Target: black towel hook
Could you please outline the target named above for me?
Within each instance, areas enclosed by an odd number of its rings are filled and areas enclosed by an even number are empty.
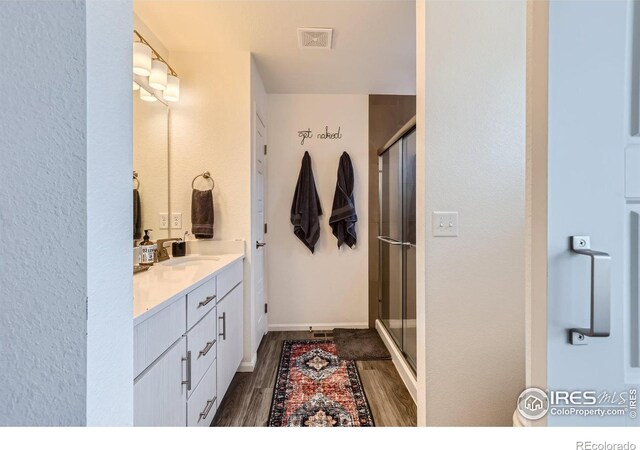
[[[137,183],[137,187],[136,185],[135,189],[139,189],[140,185],[140,182],[138,178],[138,173],[135,171],[133,171],[133,180]]]

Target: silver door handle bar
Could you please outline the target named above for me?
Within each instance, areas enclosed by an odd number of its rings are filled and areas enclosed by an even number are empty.
[[[404,242],[396,240],[387,236],[377,236],[378,240],[387,243],[391,245],[402,246],[410,246],[414,245],[409,242]]]
[[[591,298],[590,329],[582,328],[571,329],[571,343],[574,345],[580,345],[588,343],[586,337],[610,337],[611,294],[611,258],[609,254],[590,249],[590,236],[572,236],[572,251],[579,254],[589,256],[591,260]]]

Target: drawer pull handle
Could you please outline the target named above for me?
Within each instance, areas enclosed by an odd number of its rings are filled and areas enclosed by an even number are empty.
[[[199,352],[199,354],[198,358],[202,356],[206,356],[206,355],[210,350],[216,342],[216,339],[212,340],[214,341],[207,342],[207,343],[204,349]]]
[[[208,400],[205,409],[200,413],[199,420],[205,420],[208,415],[213,406],[213,405],[217,399],[215,396],[212,400]]]
[[[191,372],[191,351],[187,351],[187,356],[182,358],[182,361],[186,362],[186,373],[187,379],[186,381],[182,381],[182,385],[186,385],[188,391],[192,390],[191,389],[191,377],[192,379]]]
[[[206,297],[206,299],[200,302],[199,301],[198,308],[201,307],[205,306],[210,303],[210,302],[216,298],[216,295],[214,295]]]
[[[223,312],[221,317],[220,315],[219,318],[220,319],[222,320],[222,333],[219,333],[219,336],[221,336],[223,340],[226,340],[226,312]]]

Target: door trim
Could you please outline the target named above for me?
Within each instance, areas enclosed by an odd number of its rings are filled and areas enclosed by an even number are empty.
[[[527,44],[526,141],[526,193],[525,298],[526,386],[547,389],[547,241],[548,150],[548,54],[549,32],[549,1],[527,0]],[[547,417],[536,421],[525,421],[527,426],[547,426]]]

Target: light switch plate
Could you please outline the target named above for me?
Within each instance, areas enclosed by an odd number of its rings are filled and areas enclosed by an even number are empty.
[[[171,228],[174,229],[182,229],[182,213],[172,213],[171,216]]]
[[[168,213],[160,213],[160,224],[159,228],[162,229],[168,229],[169,227],[169,217]]]
[[[432,232],[434,237],[457,237],[459,229],[458,212],[444,212],[434,211],[432,215]]]

